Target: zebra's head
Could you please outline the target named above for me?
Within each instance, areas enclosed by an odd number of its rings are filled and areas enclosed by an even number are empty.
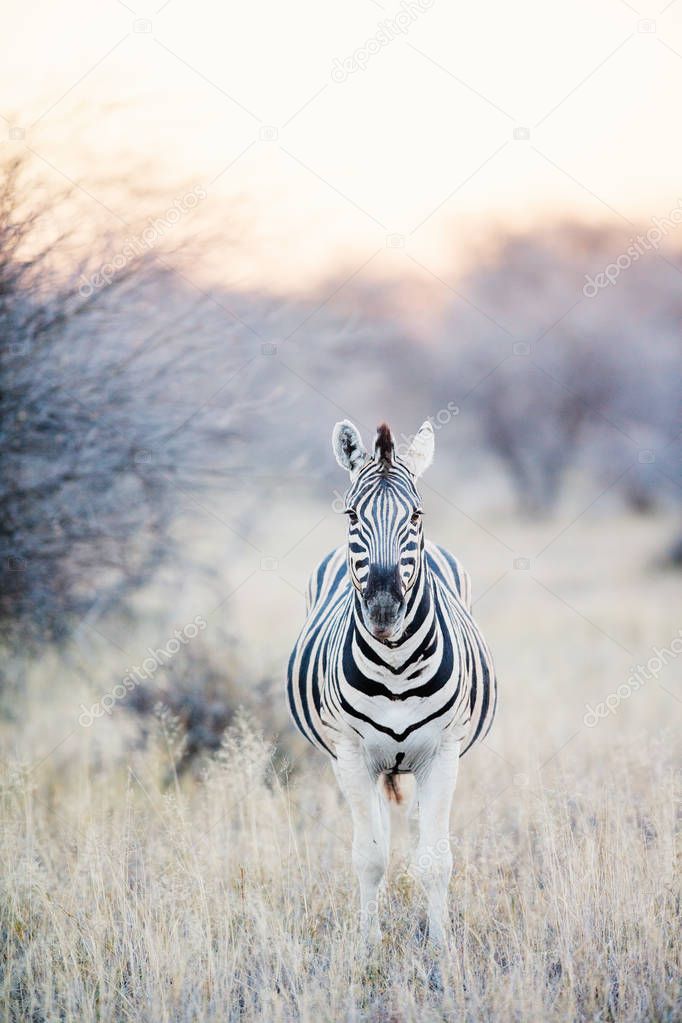
[[[351,581],[359,597],[364,624],[375,638],[387,642],[400,634],[410,592],[419,576],[423,549],[422,502],[414,482],[432,462],[434,445],[433,428],[428,421],[424,423],[404,453],[397,454],[390,428],[385,424],[379,425],[372,455],[366,451],[357,428],[347,420],[336,424],[333,434],[333,447],[338,463],[350,473],[351,485],[345,496],[345,512],[348,518],[348,564]]]

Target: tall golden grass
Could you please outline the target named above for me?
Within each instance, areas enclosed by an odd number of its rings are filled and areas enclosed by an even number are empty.
[[[498,655],[502,696],[499,718],[486,744],[463,759],[451,826],[455,866],[450,894],[451,932],[436,973],[432,952],[417,939],[423,900],[397,854],[380,907],[385,939],[370,956],[358,944],[357,896],[350,866],[350,818],[323,759],[291,742],[288,769],[254,718],[241,717],[199,775],[169,776],[182,738],[163,713],[145,747],[94,755],[94,730],[82,731],[41,763],[15,754],[2,767],[1,1015],[5,1020],[78,1021],[373,1020],[674,1021],[682,1018],[679,951],[680,903],[675,840],[675,788],[680,779],[675,738],[675,662],[592,728],[584,725],[585,710],[625,681],[632,660],[614,640],[643,656],[678,633],[677,580],[650,567],[655,537],[632,519],[576,525],[545,567],[512,572],[479,601],[478,615]],[[42,704],[35,692],[12,732],[35,735]],[[49,732],[58,681],[43,681],[43,728]],[[627,565],[613,554],[628,549]]]

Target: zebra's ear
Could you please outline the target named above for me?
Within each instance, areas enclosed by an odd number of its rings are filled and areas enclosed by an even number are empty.
[[[427,420],[422,425],[412,441],[402,460],[413,475],[419,478],[429,467],[433,460],[435,441],[435,436],[431,423]]]
[[[332,445],[336,459],[340,466],[348,470],[352,475],[360,469],[368,457],[359,432],[355,426],[348,419],[335,424],[332,437]]]

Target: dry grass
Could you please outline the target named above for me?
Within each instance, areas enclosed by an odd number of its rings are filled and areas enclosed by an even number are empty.
[[[259,739],[255,725],[241,722],[201,776],[163,787],[177,738],[169,721],[160,720],[155,738],[143,751],[102,753],[91,729],[28,770],[7,764],[3,777],[1,1011],[6,1020],[129,1021],[262,1020],[679,1020],[682,1015],[679,953],[680,905],[675,864],[674,787],[680,771],[674,760],[675,663],[595,728],[583,726],[584,704],[602,699],[627,677],[628,666],[677,634],[676,580],[646,567],[660,537],[625,519],[574,526],[536,577],[562,598],[553,598],[523,570],[500,582],[480,603],[479,616],[496,648],[503,685],[501,715],[487,745],[464,759],[452,822],[455,862],[451,899],[451,943],[440,964],[442,991],[435,982],[431,956],[414,940],[422,903],[397,862],[381,907],[386,939],[369,960],[358,947],[356,894],[349,861],[350,824],[329,771],[315,754],[296,755],[288,778],[273,766],[273,748]],[[36,735],[36,720],[43,720],[45,753],[59,738],[46,721],[57,698],[41,706],[33,693],[26,722],[14,726],[15,755],[26,760],[16,735]],[[634,650],[633,658],[598,629]]]

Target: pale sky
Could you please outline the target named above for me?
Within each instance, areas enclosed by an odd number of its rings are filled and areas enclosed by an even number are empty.
[[[230,255],[230,273],[244,283],[303,288],[340,267],[378,274],[447,274],[494,224],[573,214],[627,226],[625,218],[646,220],[669,213],[682,194],[679,105],[682,97],[682,1],[586,0],[454,3],[450,0],[376,0],[210,3],[205,0],[102,0],[96,5],[79,0],[27,0],[5,7],[0,48],[3,147],[30,146],[50,177],[75,180],[92,194],[93,217],[117,219],[95,202],[100,197],[115,214],[127,215],[131,199],[100,191],[102,176],[121,179],[144,195],[136,213],[159,215],[187,185],[204,187],[208,197],[185,221],[195,230],[212,232],[203,273],[229,276],[221,261],[221,236],[239,246],[238,266]]]

